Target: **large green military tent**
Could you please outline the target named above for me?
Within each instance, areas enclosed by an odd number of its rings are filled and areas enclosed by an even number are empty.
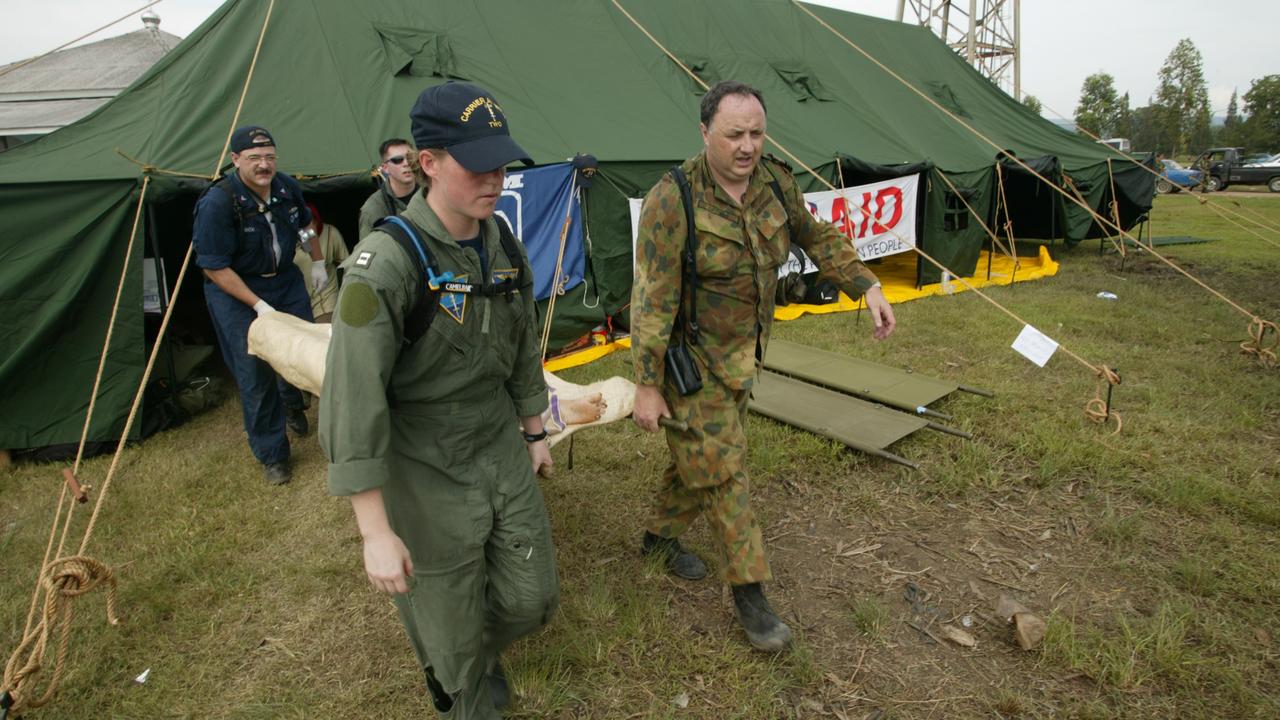
[[[600,159],[599,177],[585,198],[592,279],[556,304],[557,335],[562,341],[613,315],[624,321],[631,279],[631,242],[626,197],[640,197],[668,166],[700,150],[697,130],[699,87],[608,0],[363,0],[229,0],[175,49],[115,99],[78,123],[0,155],[0,348],[0,448],[25,448],[75,442],[80,436],[144,177],[150,177],[89,440],[112,440],[120,433],[155,329],[141,311],[144,261],[159,254],[171,285],[190,238],[190,211],[225,142],[261,31],[267,26],[239,122],[269,126],[278,142],[282,170],[301,177],[308,192],[351,239],[356,208],[372,188],[369,174],[381,139],[408,134],[407,110],[423,87],[459,77],[489,87],[501,101],[516,137],[540,165],[562,161],[582,151]],[[788,0],[622,0],[634,18],[709,83],[727,77],[749,82],[765,92],[771,134],[827,180],[854,184],[932,168],[945,173],[982,213],[992,213],[997,151],[895,81]],[[1065,171],[1094,208],[1109,207],[1113,192],[1126,225],[1150,206],[1152,180],[1136,168],[1108,172],[1108,150],[1068,134],[1029,112],[969,67],[925,29],[814,6],[814,13],[1000,145],[1061,181]],[[1009,212],[1018,237],[1080,239],[1100,232],[1088,216],[1018,169],[1005,168]],[[924,248],[960,275],[971,273],[986,236],[948,191],[928,175],[919,225]],[[177,328],[204,318],[203,301],[194,272],[177,305]],[[932,282],[938,271],[922,265],[918,279]],[[574,293],[591,293],[593,302],[575,302]]]

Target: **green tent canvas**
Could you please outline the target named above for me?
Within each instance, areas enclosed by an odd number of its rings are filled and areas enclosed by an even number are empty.
[[[539,164],[555,163],[584,151],[600,159],[600,174],[585,200],[591,280],[557,301],[552,345],[557,346],[612,316],[624,324],[632,277],[628,197],[640,197],[671,164],[700,151],[697,104],[702,90],[607,0],[276,1],[239,121],[267,125],[278,141],[282,170],[298,176],[329,219],[354,240],[355,210],[372,189],[370,174],[381,139],[408,135],[408,109],[422,88],[455,77],[487,86],[502,102],[515,136]],[[27,448],[78,441],[122,268],[127,271],[89,440],[111,440],[119,436],[154,332],[141,310],[143,263],[158,253],[171,284],[190,239],[190,209],[223,148],[270,4],[265,0],[230,0],[127,90],[87,118],[0,156],[0,201],[6,229],[0,243],[0,447]],[[731,77],[753,84],[766,94],[770,133],[828,181],[853,184],[926,169],[945,173],[981,214],[993,212],[996,152],[859,55],[787,0],[633,0],[623,5],[705,81]],[[1108,150],[1069,134],[1029,112],[965,64],[925,29],[814,6],[813,12],[995,141],[1059,180],[1068,172],[1093,208],[1108,208],[1113,186],[1126,225],[1150,206],[1152,179],[1137,168],[1107,167]],[[918,224],[922,247],[958,274],[970,274],[986,236],[935,178],[929,174]],[[1018,237],[1081,239],[1099,234],[1090,217],[1019,171],[1007,169],[1005,191]],[[198,276],[192,272],[177,304],[175,327],[206,323]],[[128,268],[125,256],[144,175],[151,178]],[[936,281],[937,271],[921,265],[920,282]],[[821,189],[816,177],[800,177],[807,189]]]

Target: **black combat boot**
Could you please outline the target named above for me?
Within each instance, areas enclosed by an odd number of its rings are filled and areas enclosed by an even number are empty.
[[[764,595],[760,582],[751,584],[731,586],[737,617],[744,628],[752,646],[758,650],[776,652],[786,649],[791,643],[792,634],[789,627],[774,613]]]
[[[665,538],[646,531],[643,538],[641,552],[645,556],[657,554],[664,559],[666,568],[673,574],[678,577],[689,580],[699,580],[705,577],[707,573],[706,567],[702,560],[696,555],[682,547],[677,539],[671,538]]]
[[[264,476],[268,484],[275,486],[283,485],[289,483],[291,479],[291,468],[288,460],[264,465]]]
[[[309,424],[303,408],[285,408],[285,414],[286,424],[289,430],[300,437],[305,436],[309,430]]]

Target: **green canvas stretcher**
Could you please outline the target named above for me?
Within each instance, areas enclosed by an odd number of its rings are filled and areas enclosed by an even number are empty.
[[[885,450],[889,445],[918,430],[933,425],[924,419],[775,373],[766,370],[760,373],[753,388],[749,409],[759,414],[840,442],[847,446],[915,469],[915,463]]]
[[[928,405],[959,389],[986,395],[985,391],[968,388],[955,383],[779,339],[771,339],[764,361],[764,367],[775,372],[870,401],[908,412],[948,419],[948,415],[928,409]]]

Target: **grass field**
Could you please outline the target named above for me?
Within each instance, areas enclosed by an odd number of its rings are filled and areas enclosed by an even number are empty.
[[[888,342],[872,343],[867,319],[848,313],[777,324],[775,336],[993,390],[994,400],[959,393],[937,405],[974,439],[920,432],[890,448],[922,465],[918,472],[863,456],[756,416],[749,426],[755,504],[763,521],[776,579],[769,589],[773,604],[798,633],[794,650],[775,656],[752,652],[735,624],[727,594],[716,582],[680,583],[640,560],[639,530],[666,453],[663,442],[625,422],[578,434],[571,471],[564,445],[555,450],[558,473],[544,485],[558,545],[564,605],[547,630],[515,646],[508,659],[519,718],[1280,718],[1280,374],[1240,355],[1247,319],[1147,254],[1101,254],[1092,240],[1071,250],[1052,248],[1063,269],[1052,279],[988,291],[1000,302],[1089,362],[1118,368],[1123,380],[1113,399],[1124,429],[1090,423],[1082,411],[1099,382],[1061,350],[1043,370],[1008,349],[1020,327],[970,292],[897,306],[900,329]],[[30,718],[429,718],[420,675],[389,599],[372,591],[362,573],[360,545],[348,503],[325,495],[322,455],[313,436],[295,444],[295,481],[285,488],[266,487],[243,439],[236,401],[126,452],[89,552],[116,570],[122,625],[106,625],[101,593],[79,601],[66,673],[55,701]],[[1198,277],[1264,318],[1280,320],[1280,248],[1239,230],[1183,195],[1156,198],[1155,235],[1193,235],[1213,242],[1160,249]],[[6,657],[19,639],[57,496],[61,465],[21,465],[0,472],[0,645]],[[1048,621],[1047,640],[1034,651],[1020,651],[992,607],[1005,592]],[[627,358],[617,355],[565,374],[575,383],[630,373]],[[971,649],[940,641],[940,627],[969,616],[978,645]],[[1280,227],[1280,197],[1217,198],[1243,205]],[[703,523],[686,540],[705,558],[715,557]],[[96,485],[108,459],[94,459],[82,475]]]

